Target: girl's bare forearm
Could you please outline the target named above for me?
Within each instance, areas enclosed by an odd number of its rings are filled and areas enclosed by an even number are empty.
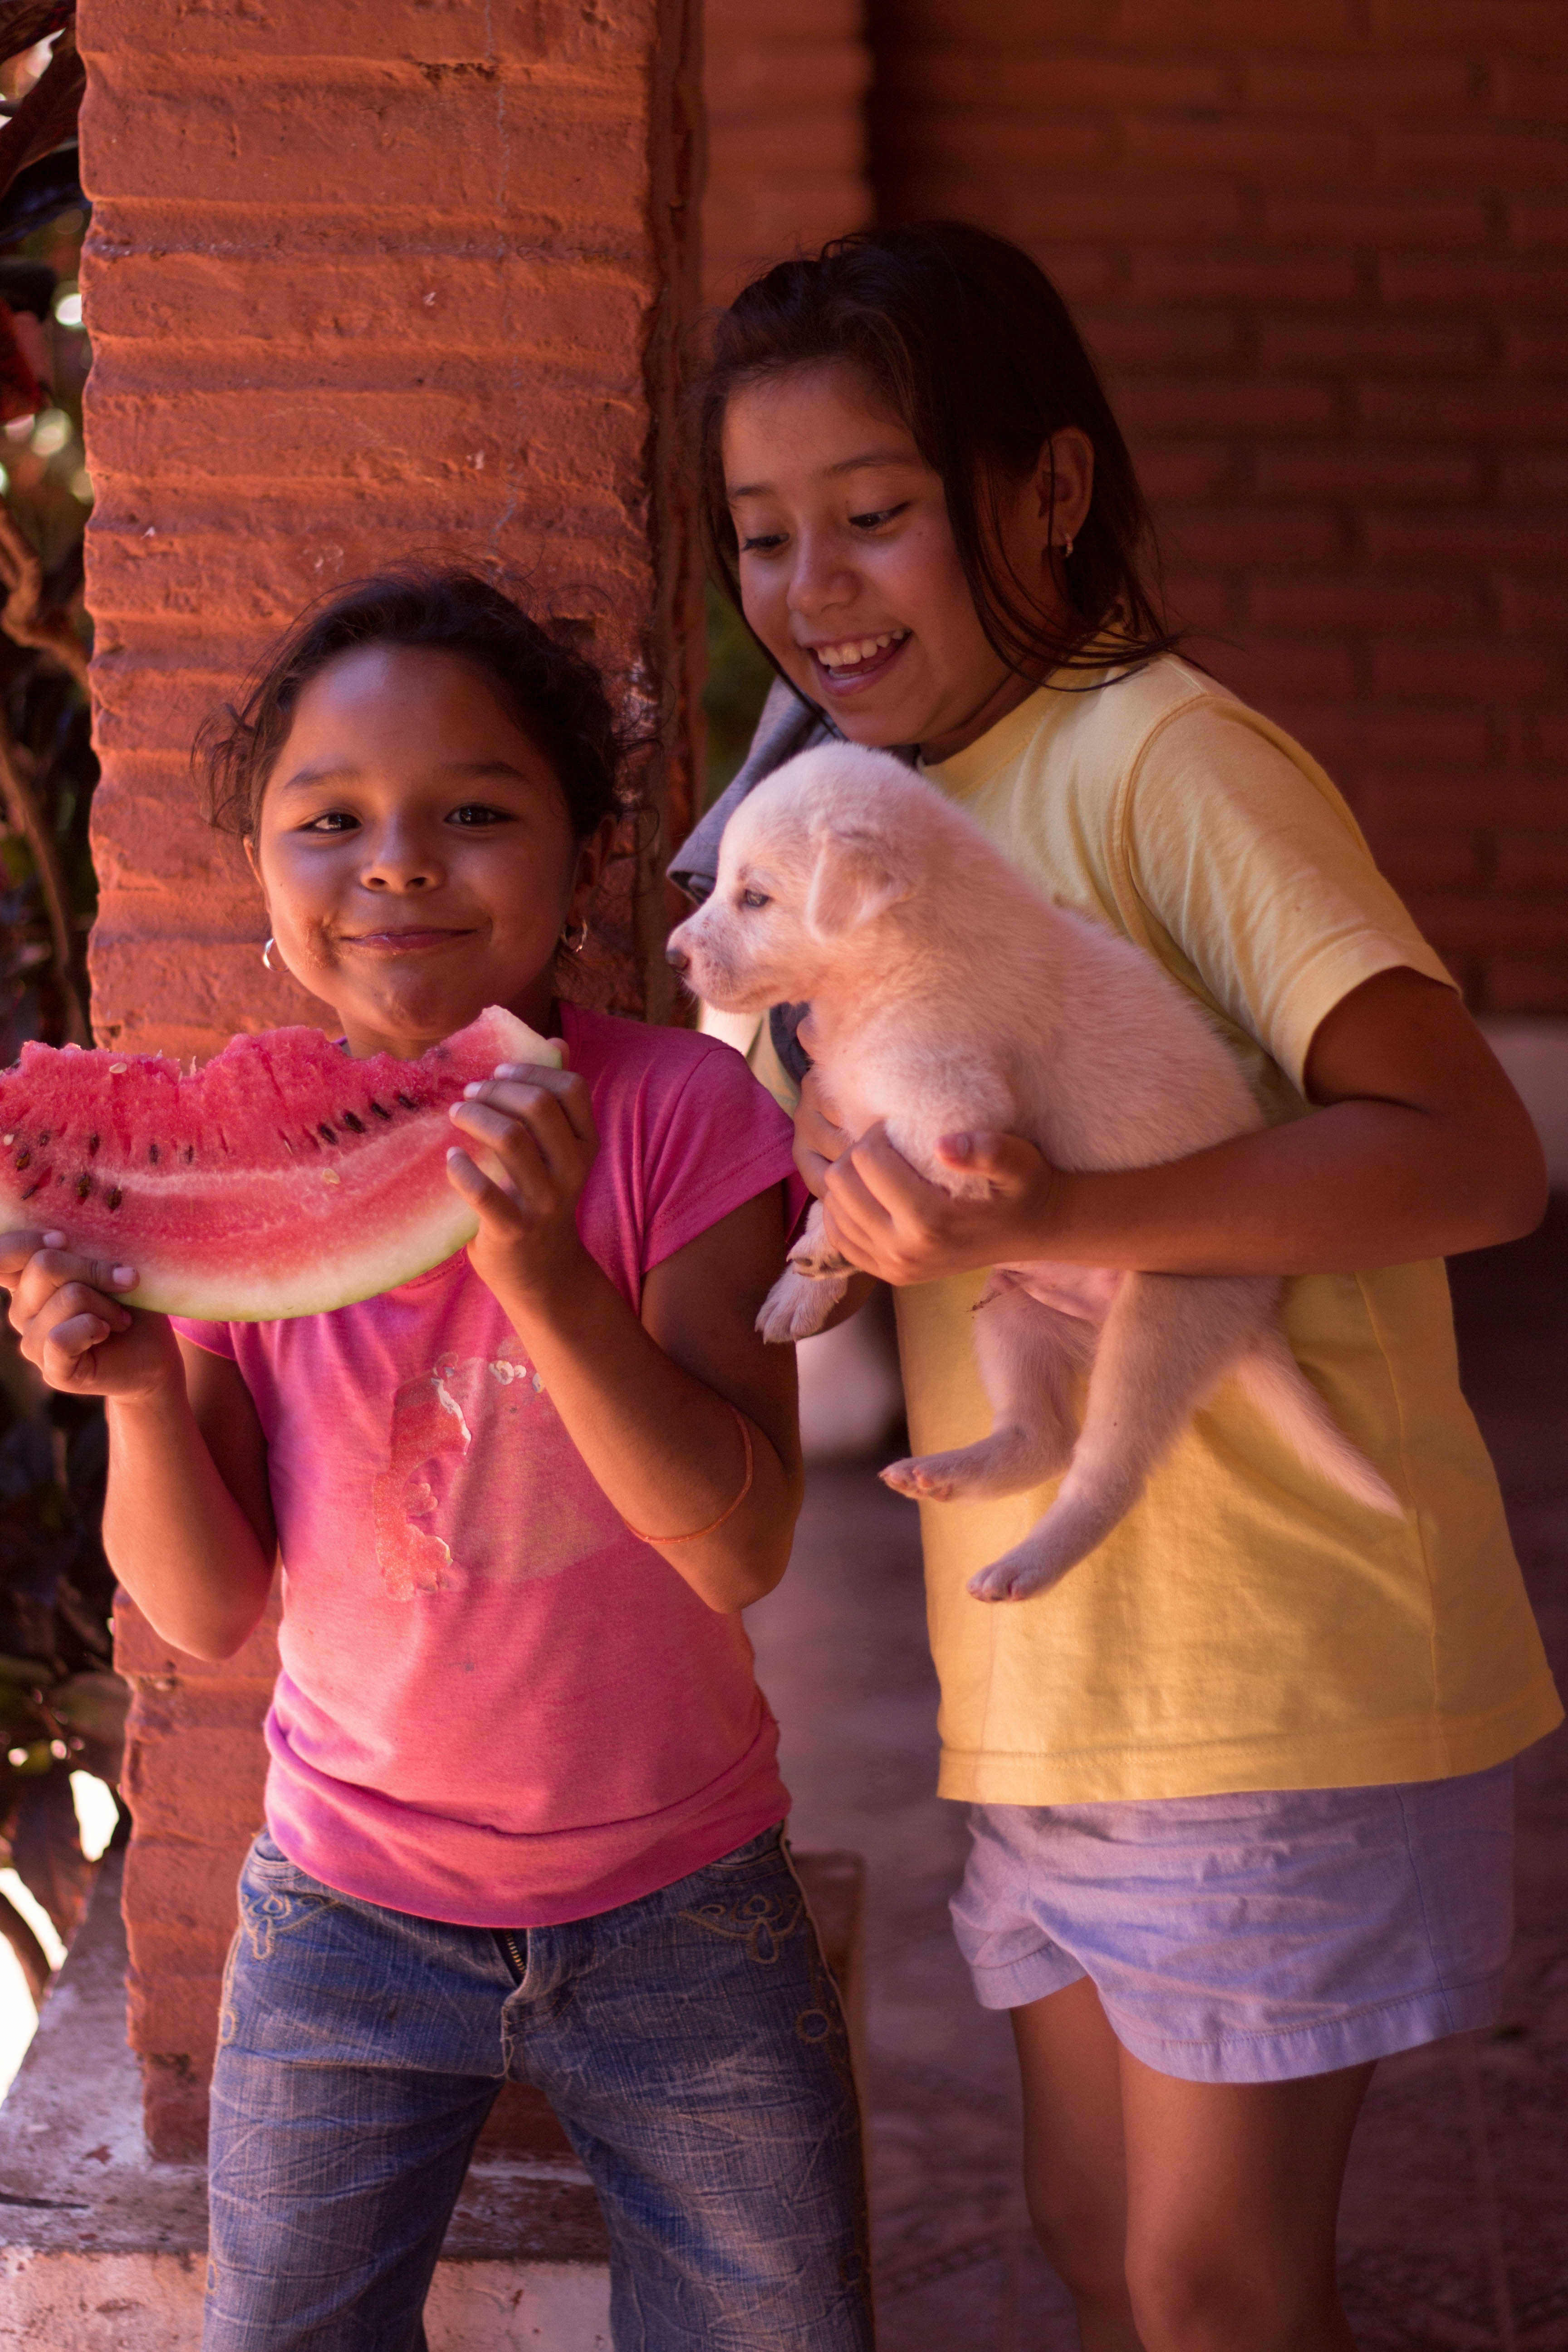
[[[220,1476],[182,1386],[153,1397],[108,1402],[110,1468],[103,1522],[104,1549],[115,1573],[160,1634],[179,1648],[203,1658],[223,1659],[238,1649],[265,1612],[274,1566],[254,1527]]]
[[[585,1255],[556,1288],[500,1298],[581,1455],[608,1499],[633,1529],[648,1538],[708,1605],[723,1612],[745,1607],[772,1589],[784,1571],[800,1501],[800,1482],[758,1420],[747,1415],[752,1465],[750,1491],[731,1513],[745,1475],[745,1449],[733,1406],[661,1349],[601,1269]],[[721,1518],[724,1523],[697,1540],[660,1543],[659,1537],[687,1537]]]
[[[1361,1099],[1339,1103],[1290,1124],[1238,1138],[1167,1165],[1121,1171],[1058,1174],[1047,1216],[1037,1236],[1041,1255],[1095,1265],[1179,1273],[1300,1275],[1347,1272],[1446,1255],[1512,1239],[1532,1230],[1545,1210],[1544,1172],[1531,1138],[1521,1132],[1479,1147],[1476,1138],[1415,1107]]]

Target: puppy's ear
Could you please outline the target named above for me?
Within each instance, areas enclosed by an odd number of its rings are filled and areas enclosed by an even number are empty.
[[[898,846],[872,835],[825,827],[814,835],[816,860],[805,908],[806,927],[821,938],[838,936],[878,916],[912,895],[917,883],[910,861],[902,856]]]

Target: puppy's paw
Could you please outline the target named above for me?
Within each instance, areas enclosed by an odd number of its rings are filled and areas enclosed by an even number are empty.
[[[896,1463],[880,1474],[885,1483],[917,1500],[967,1501],[1001,1497],[1026,1490],[1060,1467],[1066,1446],[1058,1454],[1037,1433],[1005,1431],[965,1447]]]
[[[1075,1561],[1058,1565],[1047,1556],[1033,1551],[1027,1541],[978,1572],[970,1580],[967,1590],[975,1599],[988,1602],[1023,1601],[1052,1588],[1068,1573]]]
[[[955,1484],[952,1466],[959,1458],[956,1454],[927,1457],[908,1457],[886,1466],[879,1473],[882,1482],[893,1490],[917,1501],[945,1501],[952,1498]]]
[[[788,1344],[816,1334],[846,1293],[848,1285],[842,1278],[807,1279],[788,1266],[765,1298],[756,1322],[756,1329],[769,1343]]]
[[[818,1283],[837,1277],[848,1276],[853,1270],[843,1257],[827,1244],[819,1227],[816,1233],[806,1232],[789,1252],[786,1263],[799,1275],[811,1281]]]

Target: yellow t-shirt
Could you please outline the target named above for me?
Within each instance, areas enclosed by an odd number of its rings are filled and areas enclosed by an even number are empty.
[[[942,1795],[1003,1803],[1075,1802],[1441,1778],[1494,1765],[1553,1727],[1563,1716],[1513,1555],[1492,1465],[1460,1392],[1445,1268],[1435,1262],[1288,1282],[1282,1313],[1293,1350],[1342,1424],[1411,1507],[1403,1525],[1373,1515],[1307,1474],[1292,1451],[1228,1383],[1201,1414],[1108,1540],[1051,1591],[1020,1604],[983,1605],[964,1591],[970,1575],[1017,1542],[1047,1505],[1055,1484],[998,1502],[921,1506],[931,1635],[942,1687]],[[974,744],[925,772],[972,814],[1044,896],[1102,920],[1155,957],[1210,1015],[1237,1056],[1270,1124],[1303,1115],[1302,1067],[1315,1029],[1345,994],[1384,969],[1406,966],[1446,982],[1448,976],[1381,876],[1350,813],[1321,768],[1280,730],[1193,668],[1167,656],[1093,692],[1042,688]],[[979,1273],[902,1290],[896,1300],[912,1446],[921,1453],[968,1443],[990,1427],[969,1340],[969,1310],[985,1278]]]

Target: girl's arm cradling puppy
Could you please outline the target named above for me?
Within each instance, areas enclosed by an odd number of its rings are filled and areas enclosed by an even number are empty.
[[[1306,1064],[1307,1089],[1316,1115],[1238,1138],[1173,1162],[1138,1170],[1074,1172],[1054,1168],[1022,1137],[984,1134],[948,1139],[951,1164],[992,1179],[989,1200],[958,1199],[924,1181],[876,1129],[828,1159],[837,1131],[826,1126],[807,1084],[796,1158],[824,1199],[828,1236],[852,1263],[900,1286],[997,1263],[1037,1257],[1147,1271],[1201,1274],[1333,1273],[1430,1258],[1512,1239],[1534,1228],[1545,1208],[1545,1173],[1539,1143],[1520,1100],[1457,996],[1423,974],[1394,969],[1370,979],[1339,1003],[1317,1030]]]

